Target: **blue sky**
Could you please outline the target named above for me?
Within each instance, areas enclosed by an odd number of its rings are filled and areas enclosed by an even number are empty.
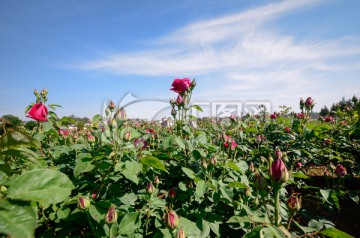
[[[118,104],[130,91],[138,100],[148,100],[148,103],[139,103],[128,110],[128,116],[150,118],[166,104],[156,105],[156,101],[166,101],[177,96],[169,89],[174,78],[195,77],[198,83],[193,96],[193,102],[271,102],[274,111],[281,105],[291,106],[297,112],[299,98],[314,97],[316,104],[315,111],[344,97],[360,96],[360,0],[305,0],[287,1],[221,0],[147,1],[143,0],[125,1],[79,1],[67,0],[47,1],[3,0],[0,4],[0,115],[12,114],[24,119],[26,106],[35,100],[32,90],[45,88],[49,90],[49,102],[62,105],[56,112],[59,116],[72,115],[91,117],[102,112],[103,106],[110,98]]]

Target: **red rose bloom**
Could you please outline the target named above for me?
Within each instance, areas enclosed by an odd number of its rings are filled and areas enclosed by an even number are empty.
[[[37,121],[48,121],[48,119],[46,118],[48,114],[48,110],[46,106],[41,103],[36,103],[38,104],[33,105],[33,107],[29,110],[27,115],[26,116],[31,118]]]
[[[187,90],[191,84],[191,82],[189,78],[185,78],[183,79],[175,79],[172,84],[172,87],[174,88],[169,89],[173,91],[181,94]]]

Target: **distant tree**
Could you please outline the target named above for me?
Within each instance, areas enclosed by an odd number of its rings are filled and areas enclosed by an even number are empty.
[[[319,115],[324,117],[328,115],[329,115],[330,112],[326,105],[322,108],[321,109],[319,113]]]
[[[22,121],[17,117],[12,115],[3,115],[0,119],[0,124],[1,122],[0,129],[0,135],[6,134],[6,130],[11,129],[15,129],[22,125]]]
[[[28,130],[33,130],[33,128],[34,128],[39,124],[35,121],[30,121],[26,122],[26,123],[24,127]]]

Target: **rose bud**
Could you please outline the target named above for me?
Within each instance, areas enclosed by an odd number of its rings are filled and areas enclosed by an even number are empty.
[[[237,145],[235,141],[236,140],[232,140],[231,143],[231,147],[230,148],[233,152],[235,150]]]
[[[108,105],[108,107],[111,111],[115,109],[115,105],[113,101],[111,99]]]
[[[154,181],[155,186],[158,186],[160,182],[160,180],[158,176],[155,177],[153,183]]]
[[[95,142],[95,138],[92,134],[88,134],[87,136],[88,142],[93,143]]]
[[[174,189],[175,188],[171,188],[168,193],[168,197],[171,199],[174,199],[176,196],[177,195]]]
[[[271,119],[276,119],[277,115],[275,113],[270,115]]]
[[[305,104],[303,99],[301,97],[300,100],[300,108],[303,112],[304,106]]]
[[[335,170],[335,174],[339,177],[344,177],[347,173],[346,168],[340,164],[338,164]]]
[[[272,180],[279,183],[286,183],[289,178],[289,174],[287,169],[284,163],[281,158],[279,158],[274,160],[269,170],[269,175]]]
[[[158,192],[157,197],[161,199],[164,199],[166,195],[166,194],[162,192]]]
[[[190,86],[192,90],[196,85],[196,81],[197,80],[193,79]]]
[[[123,135],[124,140],[129,141],[131,138],[131,131],[127,131],[124,135],[124,137]]]
[[[28,112],[26,116],[27,117],[29,117],[37,121],[48,121],[48,119],[46,118],[48,114],[48,110],[46,106],[41,103],[36,103],[38,104],[34,104]]]
[[[292,130],[288,127],[285,127],[284,130],[285,132],[290,133],[291,131]]]
[[[177,227],[179,223],[179,218],[176,213],[172,210],[168,210],[165,216],[165,221],[168,228],[173,229],[177,228]]]
[[[296,164],[298,168],[301,168],[302,166],[302,164],[299,160]]]
[[[247,197],[251,197],[252,191],[253,190],[249,187],[247,188],[246,189],[245,194]]]
[[[155,190],[155,188],[151,182],[149,183],[148,183],[146,187],[146,191],[148,194],[152,194]]]
[[[176,100],[176,105],[179,106],[183,105],[183,99],[180,94],[179,94]]]
[[[289,210],[295,212],[295,211],[299,211],[301,207],[301,197],[299,193],[293,193],[290,197],[287,202],[287,207],[288,205]]]
[[[254,184],[254,187],[258,190],[256,191],[262,192],[266,192],[268,188],[268,184],[266,178],[261,174],[257,172],[256,172]]]
[[[217,164],[217,160],[215,156],[214,156],[212,158],[211,156],[209,163],[211,164],[209,165],[215,166]]]
[[[249,166],[249,170],[250,172],[254,172],[254,167],[253,162],[250,162]]]
[[[277,148],[275,152],[275,158],[278,159],[282,158],[282,153],[280,149],[281,148]]]
[[[105,217],[105,221],[107,224],[111,224],[116,223],[118,217],[114,206],[111,206],[108,211]]]
[[[177,238],[186,238],[185,232],[184,231],[182,227],[181,227],[178,232],[177,234]]]
[[[314,103],[312,98],[310,97],[308,97],[305,102],[305,106],[310,109],[311,108],[313,107]]]
[[[171,112],[171,114],[175,119],[177,112],[176,114],[176,110],[173,108]]]
[[[88,209],[90,205],[90,199],[88,197],[80,196],[78,198],[78,208],[84,210]]]
[[[229,118],[231,121],[235,122],[236,120],[236,116],[232,114],[231,114]]]
[[[95,199],[93,200],[97,199],[98,195],[98,190],[96,189],[94,190],[93,191],[91,195],[92,199]]]
[[[123,121],[127,119],[127,116],[124,108],[121,108],[119,109],[115,112],[114,117],[117,121]]]
[[[144,138],[137,138],[139,139],[135,139],[134,144],[135,148],[141,149],[145,149],[147,147],[147,143]]]
[[[207,169],[208,165],[205,159],[204,158],[201,162],[201,164],[202,168]]]

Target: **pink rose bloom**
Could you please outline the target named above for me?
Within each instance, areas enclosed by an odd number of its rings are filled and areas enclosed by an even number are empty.
[[[174,88],[169,89],[173,91],[181,94],[186,91],[189,87],[191,83],[190,79],[189,78],[186,78],[182,79],[175,79],[172,84],[172,87]]]
[[[48,121],[48,119],[46,118],[48,114],[48,110],[46,106],[41,103],[36,103],[38,104],[33,105],[33,107],[29,110],[27,115],[26,116],[31,118],[37,121]]]

